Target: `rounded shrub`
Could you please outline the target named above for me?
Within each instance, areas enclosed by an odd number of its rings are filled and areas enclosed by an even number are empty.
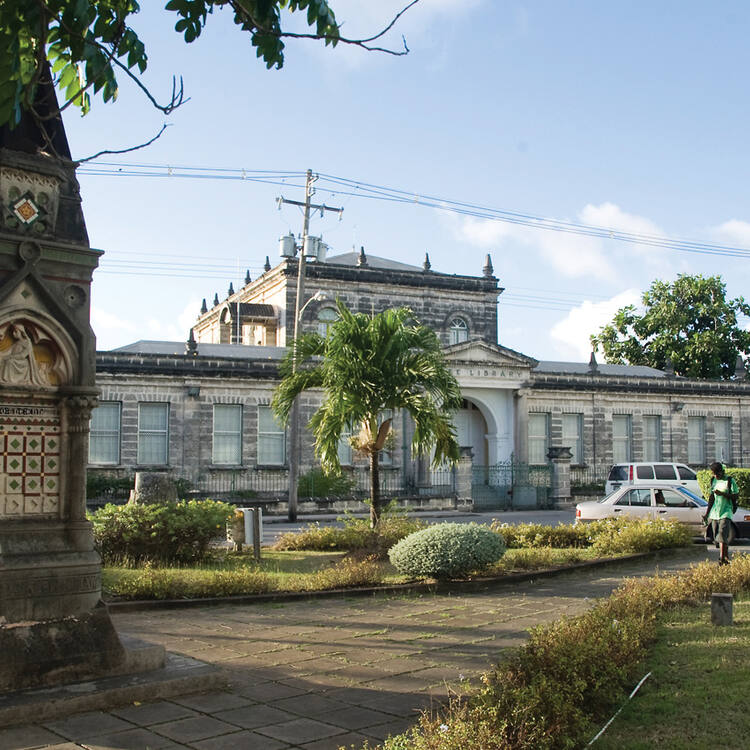
[[[505,552],[505,544],[501,536],[485,526],[473,523],[469,524],[444,523],[429,526],[408,536],[393,546],[389,552],[390,561],[400,573],[413,578],[430,578],[445,579],[465,576],[472,571],[478,571],[491,565],[499,560]]]

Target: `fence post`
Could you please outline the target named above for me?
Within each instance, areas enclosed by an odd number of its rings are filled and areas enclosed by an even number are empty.
[[[572,453],[569,447],[550,447],[548,453],[548,457],[551,462],[551,468],[552,469],[550,499],[554,507],[558,507],[563,504],[569,503],[572,498],[570,482],[570,465],[572,457]]]
[[[459,460],[456,465],[456,497],[457,503],[472,503],[472,497],[473,454],[471,447],[461,447]]]

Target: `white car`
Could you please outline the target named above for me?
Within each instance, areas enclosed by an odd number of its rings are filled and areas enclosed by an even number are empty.
[[[654,519],[658,518],[675,519],[687,525],[698,534],[704,534],[702,519],[707,511],[707,501],[682,486],[668,486],[659,483],[653,484],[625,485],[598,501],[583,502],[576,505],[576,524],[623,516]],[[750,537],[750,509],[738,508],[733,518],[738,537]]]
[[[696,473],[689,467],[684,464],[659,462],[641,462],[639,463],[622,463],[612,466],[605,484],[605,493],[609,494],[622,486],[629,485],[647,486],[652,485],[681,485],[700,497],[702,493],[698,482]]]

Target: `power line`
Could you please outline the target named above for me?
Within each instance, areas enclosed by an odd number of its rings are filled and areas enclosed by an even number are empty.
[[[631,232],[610,227],[592,225],[550,218],[523,212],[481,205],[465,201],[443,198],[429,194],[377,185],[361,181],[320,173],[320,188],[329,183],[337,194],[382,201],[417,205],[469,217],[501,222],[533,229],[590,237],[690,253],[745,258],[750,257],[750,249],[734,246],[669,237],[665,235]],[[95,176],[150,177],[185,179],[206,179],[244,181],[300,188],[305,172],[266,170],[256,170],[145,164],[123,164],[111,162],[104,162],[79,167],[79,174]]]

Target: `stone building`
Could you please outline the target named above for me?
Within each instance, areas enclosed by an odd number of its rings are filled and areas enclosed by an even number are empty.
[[[454,418],[460,444],[471,449],[476,484],[491,484],[493,468],[519,465],[544,466],[557,448],[569,447],[574,480],[598,480],[612,463],[629,460],[678,461],[699,468],[717,457],[735,465],[745,465],[750,444],[750,389],[741,361],[734,381],[690,381],[653,368],[585,363],[541,362],[498,344],[497,300],[502,291],[488,255],[480,276],[445,274],[434,271],[426,255],[422,268],[368,255],[362,250],[307,263],[305,300],[301,317],[302,330],[324,332],[336,320],[335,301],[338,297],[356,312],[377,313],[389,307],[407,306],[442,338],[449,363],[462,389],[465,405]],[[265,273],[236,291],[231,287],[224,301],[215,295],[210,309],[204,301],[187,343],[141,341],[109,352],[97,352],[97,382],[102,390],[101,404],[91,420],[90,471],[124,473],[139,470],[166,470],[193,483],[216,487],[253,488],[283,495],[289,438],[273,418],[269,405],[278,377],[278,364],[292,336],[298,261],[287,256],[273,269],[266,257]],[[394,440],[380,461],[414,489],[446,484],[446,479],[409,454],[410,424],[405,415],[394,415]],[[303,473],[317,464],[308,434],[304,437],[301,456]],[[302,398],[303,425],[319,403],[313,393]],[[359,463],[345,440],[340,452],[343,465]]]

